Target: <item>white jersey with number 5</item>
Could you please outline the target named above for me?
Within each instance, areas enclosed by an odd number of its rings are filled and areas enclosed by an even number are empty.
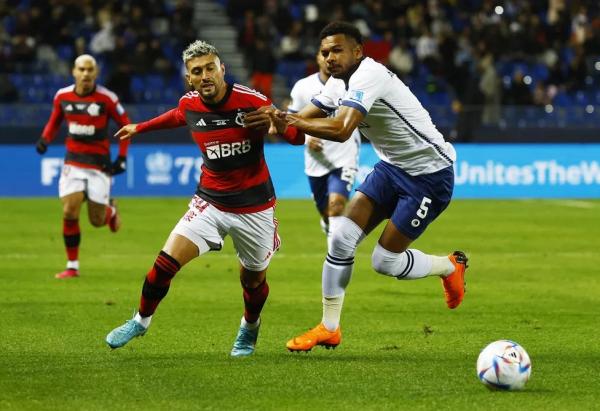
[[[321,140],[323,144],[323,149],[319,153],[308,149],[308,145],[305,146],[305,172],[308,176],[315,177],[319,177],[324,175],[335,169],[346,167],[357,170],[358,166],[358,158],[360,143],[360,135],[358,130],[354,130],[352,135],[347,141],[343,143]],[[311,102],[312,98],[320,93],[324,86],[319,77],[319,73],[315,73],[296,82],[291,92],[292,101],[288,109],[289,112],[298,112]],[[330,78],[330,80],[327,84],[331,83],[330,87],[334,87],[338,88],[340,93],[344,91],[344,82],[340,80]]]
[[[345,88],[340,89],[338,79],[330,78],[319,95],[312,99],[312,103],[327,113],[333,113],[341,106],[348,106],[360,111],[365,117],[359,126],[360,132],[371,141],[373,147],[380,159],[398,167],[412,175],[430,174],[452,165],[456,159],[456,153],[451,144],[445,141],[441,133],[437,130],[428,113],[406,85],[393,73],[384,66],[370,58],[366,57],[361,62],[345,84]]]

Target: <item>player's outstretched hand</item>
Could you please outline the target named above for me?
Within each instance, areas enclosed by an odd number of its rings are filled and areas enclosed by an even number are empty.
[[[36,151],[41,155],[45,154],[48,148],[48,146],[44,139],[42,138],[41,138],[37,141],[36,146]]]
[[[119,130],[115,133],[114,137],[118,138],[122,140],[128,139],[132,137],[138,132],[136,130],[137,124],[130,124],[126,125]]]
[[[126,171],[126,166],[127,158],[124,156],[118,156],[114,162],[112,164],[110,170],[110,174],[113,175],[117,175],[122,173]]]

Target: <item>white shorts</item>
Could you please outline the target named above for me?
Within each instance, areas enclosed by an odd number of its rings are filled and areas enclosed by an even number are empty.
[[[274,253],[280,247],[280,240],[277,230],[278,223],[274,215],[274,207],[256,213],[240,214],[222,211],[195,195],[189,203],[189,210],[181,219],[175,227],[172,232],[183,236],[196,244],[200,250],[206,250],[206,244],[213,250],[220,250],[227,235],[231,236],[237,255],[242,266],[251,271],[261,271],[267,268]]]
[[[59,197],[63,197],[78,192],[85,192],[89,200],[95,203],[108,205],[109,201],[111,178],[105,173],[96,169],[86,168],[65,164],[62,169],[61,175],[59,181]]]

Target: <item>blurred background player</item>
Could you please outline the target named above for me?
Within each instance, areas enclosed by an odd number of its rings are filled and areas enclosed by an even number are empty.
[[[59,182],[59,195],[63,204],[63,236],[68,260],[65,270],[54,276],[60,279],[79,277],[79,265],[78,254],[81,237],[79,219],[82,204],[87,198],[89,222],[97,228],[108,224],[112,232],[118,231],[121,223],[115,200],[110,198],[111,176],[125,172],[128,141],[120,141],[118,157],[111,164],[110,155],[110,142],[108,136],[108,122],[110,117],[121,127],[130,123],[129,119],[116,94],[95,82],[99,72],[96,61],[91,55],[83,54],[76,58],[72,72],[76,84],[58,90],[54,98],[52,113],[35,148],[40,155],[46,153],[48,146],[56,136],[63,118],[67,121],[66,154]]]
[[[342,143],[325,140],[306,135],[305,154],[305,172],[308,177],[313,199],[321,216],[321,225],[327,236],[334,229],[343,212],[353,186],[356,173],[358,169],[358,159],[360,144],[360,134],[356,128],[349,139]],[[310,103],[312,98],[320,93],[323,87],[331,77],[321,53],[317,53],[317,62],[319,71],[296,82],[291,91],[291,103],[287,110],[291,113],[297,113]],[[332,79],[342,90],[344,86],[343,80]]]
[[[350,138],[355,128],[360,127],[380,159],[350,202],[339,225],[331,234],[329,251],[322,270],[323,314],[321,323],[309,331],[287,342],[287,348],[292,351],[310,351],[315,345],[336,346],[341,342],[340,319],[345,292],[351,277],[356,249],[361,240],[383,221],[389,219],[372,254],[372,267],[377,272],[401,280],[438,276],[442,279],[447,305],[451,310],[460,304],[464,295],[464,275],[467,259],[463,252],[457,251],[448,256],[433,256],[408,247],[449,204],[453,192],[455,151],[451,144],[447,143],[433,124],[428,113],[405,85],[383,65],[363,55],[361,33],[351,23],[335,22],[327,25],[321,32],[321,52],[333,77],[344,81],[346,87],[340,91],[334,81],[329,81],[318,96],[298,114],[275,113],[273,121],[278,122],[282,117],[305,133],[334,141],[345,141]],[[322,118],[336,112],[335,117]]]
[[[260,93],[239,84],[227,84],[225,80],[225,68],[215,47],[202,41],[195,41],[183,53],[183,60],[187,70],[186,79],[195,91],[188,92],[180,99],[178,107],[146,122],[125,126],[116,135],[126,140],[138,133],[187,125],[201,151],[203,159],[202,172],[196,193],[189,204],[189,210],[173,229],[144,282],[139,309],[133,318],[107,335],[106,342],[112,349],[124,346],[133,338],[145,334],[154,313],[161,300],[167,295],[171,281],[181,267],[193,259],[211,250],[220,250],[227,235],[231,235],[240,263],[240,277],[245,308],[238,333],[231,352],[231,356],[247,356],[254,352],[260,324],[260,314],[269,292],[266,273],[270,260],[280,243],[277,231],[277,221],[274,216],[275,192],[263,154],[263,143],[270,122],[268,114],[257,114],[249,124],[244,122],[244,114],[264,106],[271,107],[271,101]],[[304,135],[289,127],[283,137],[293,144],[304,144]]]

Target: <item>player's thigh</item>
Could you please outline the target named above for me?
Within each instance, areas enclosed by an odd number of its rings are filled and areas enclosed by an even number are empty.
[[[410,239],[415,240],[424,232],[428,225],[438,217],[448,205],[451,199],[453,188],[454,178],[452,168],[449,168],[427,175],[411,177],[405,179],[402,185],[403,189],[395,209],[391,217],[391,221],[401,234]]]
[[[220,250],[223,244],[223,240],[226,234],[226,230],[223,213],[198,196],[194,196],[189,202],[187,211],[181,218],[172,231],[163,249],[168,253],[178,246],[178,237],[182,237],[188,240],[196,246],[195,257],[211,250]]]
[[[80,211],[81,203],[85,200],[86,182],[86,177],[81,168],[65,164],[62,168],[58,184],[59,196],[63,204],[63,213],[66,218],[78,218]]]
[[[193,259],[199,256],[200,253],[198,245],[186,237],[174,232],[171,232],[162,250],[163,251],[172,257],[182,266],[186,264]]]
[[[111,183],[111,177],[102,171],[94,169],[87,169],[82,171],[86,176],[86,192],[89,200],[94,203],[105,206],[109,204]]]
[[[232,239],[241,265],[249,271],[262,271],[266,269],[273,255],[278,249],[280,245],[280,240],[277,228],[278,223],[274,215],[274,208],[270,208],[256,213],[234,215],[235,222],[231,227],[229,233]]]
[[[363,193],[357,191],[345,208],[344,216],[348,218],[358,225],[366,235],[367,235],[387,217],[378,204],[374,200]]]
[[[63,206],[63,217],[69,219],[78,219],[80,214],[81,206],[85,199],[85,195],[83,191],[78,191],[61,197],[61,201]]]

